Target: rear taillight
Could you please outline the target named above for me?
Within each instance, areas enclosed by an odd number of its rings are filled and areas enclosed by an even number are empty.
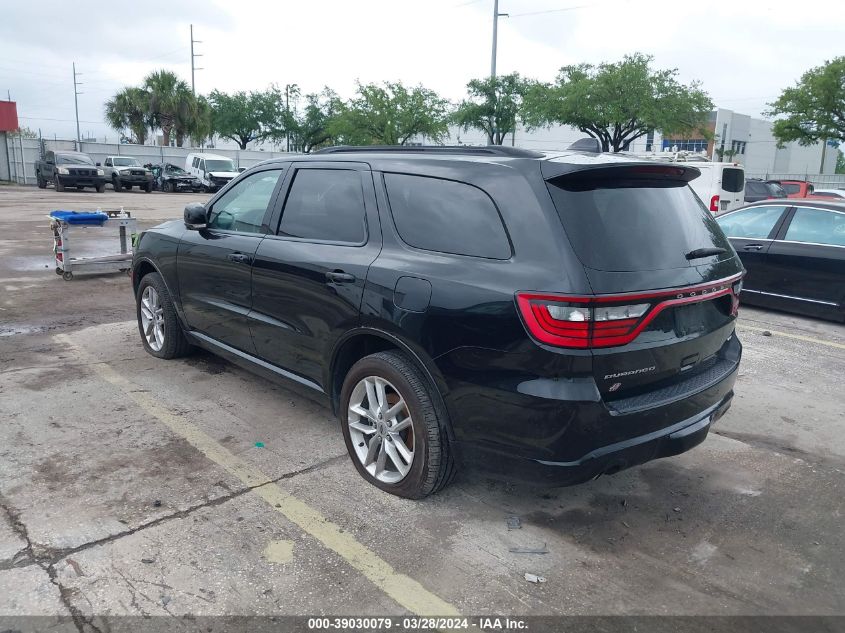
[[[719,203],[720,197],[719,195],[715,195],[711,197],[709,210],[712,212],[717,212],[719,209]]]
[[[735,316],[738,306],[738,295],[741,288],[740,275],[715,283],[674,290],[634,295],[603,295],[592,297],[576,297],[528,292],[519,292],[516,296],[518,308],[525,324],[530,333],[536,340],[552,346],[572,348],[591,348],[610,347],[628,344],[662,311],[671,306],[708,300],[727,295],[732,297],[731,314]]]

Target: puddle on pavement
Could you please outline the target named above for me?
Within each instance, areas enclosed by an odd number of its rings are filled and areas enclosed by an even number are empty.
[[[10,324],[0,325],[0,337],[7,337],[37,333],[45,331],[47,328],[43,326],[33,326]]]

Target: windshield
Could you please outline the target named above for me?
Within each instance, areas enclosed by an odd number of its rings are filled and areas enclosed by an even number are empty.
[[[140,162],[136,158],[128,157],[114,157],[113,160],[113,166],[126,166],[141,167]]]
[[[706,260],[689,261],[685,255],[694,250],[706,248],[724,248],[726,253],[731,253],[730,245],[715,220],[684,181],[647,179],[624,177],[600,180],[583,176],[558,178],[548,182],[548,188],[570,241],[581,261],[589,268],[606,271],[656,270],[685,267],[702,263]]]
[[[205,162],[207,171],[212,172],[232,172],[237,171],[234,165],[233,161],[224,159],[222,160],[206,160]]]
[[[58,154],[55,158],[56,164],[76,164],[93,165],[94,163],[92,159],[86,155],[78,154],[80,155]]]
[[[165,170],[168,174],[179,175],[187,175],[187,172],[183,169],[177,166],[171,164],[165,165]]]

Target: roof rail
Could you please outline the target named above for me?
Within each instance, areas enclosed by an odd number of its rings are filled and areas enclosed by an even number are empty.
[[[462,154],[519,157],[524,158],[542,158],[545,154],[520,148],[496,145],[480,146],[415,146],[393,145],[349,146],[342,145],[323,148],[311,153],[316,154],[359,153],[420,153],[443,154]]]
[[[593,153],[602,153],[602,147],[600,142],[598,139],[591,137],[584,137],[572,143],[567,149],[573,151],[577,151]]]

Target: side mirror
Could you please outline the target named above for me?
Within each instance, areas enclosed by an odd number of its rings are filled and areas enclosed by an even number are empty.
[[[189,230],[199,230],[207,227],[207,211],[205,207],[202,203],[195,202],[187,205],[184,210],[184,223]]]
[[[241,173],[245,171],[246,169],[246,167],[239,167],[238,170],[239,173]]]

